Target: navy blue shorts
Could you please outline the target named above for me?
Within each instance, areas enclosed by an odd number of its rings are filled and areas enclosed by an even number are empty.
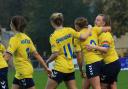
[[[118,75],[120,71],[121,67],[121,65],[119,61],[120,60],[117,60],[109,64],[106,64],[103,68],[102,74],[101,77],[101,83],[111,84],[117,81]]]
[[[100,76],[102,71],[102,69],[104,65],[103,61],[99,61],[91,64],[87,64],[86,67],[86,74],[88,79],[89,79],[96,76]]]
[[[8,86],[8,80],[7,76],[8,72],[8,67],[4,67],[6,68],[1,68],[0,71],[0,89],[9,89]]]
[[[35,85],[33,79],[32,78],[28,78],[20,79],[14,78],[13,83],[14,84],[19,85],[21,89],[25,89],[33,87]]]
[[[74,72],[70,73],[64,73],[54,70],[52,70],[52,76],[50,78],[56,81],[58,84],[62,82],[62,81],[66,81],[75,80],[75,73]]]

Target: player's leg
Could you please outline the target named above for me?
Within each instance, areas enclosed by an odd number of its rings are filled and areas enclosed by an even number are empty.
[[[9,89],[8,86],[8,81],[7,76],[8,72],[8,68],[7,67],[5,68],[0,69],[0,89]]]
[[[100,82],[100,77],[99,76],[95,76],[95,77],[89,79],[90,83],[91,84],[93,89],[101,89]]]
[[[88,79],[87,78],[83,78],[82,83],[82,89],[89,89],[91,86]]]
[[[12,89],[20,89],[20,86],[16,84],[13,84],[12,87]]]
[[[121,68],[121,64],[120,63],[119,60],[116,61],[112,64],[114,67],[113,71],[114,69],[115,71],[113,74],[112,78],[114,82],[112,82],[110,86],[111,88],[112,89],[117,89],[117,81],[119,73]]]
[[[120,64],[118,60],[109,64],[106,64],[104,68],[103,75],[101,78],[101,81],[103,85],[107,85],[106,87],[110,88],[111,89],[117,89],[117,85],[116,84],[119,72],[120,72]],[[114,70],[114,71],[113,72],[113,70]],[[104,87],[105,87],[106,86],[104,86]]]
[[[20,89],[19,79],[18,81],[18,79],[14,77],[12,87],[12,89]]]
[[[31,87],[26,89],[35,89],[35,86]]]
[[[77,89],[76,82],[75,80],[68,80],[70,81],[65,81],[65,83],[67,87],[67,89]]]
[[[117,89],[117,85],[115,81],[114,83],[110,85],[110,88],[113,89]]]
[[[107,83],[108,79],[107,81],[108,78],[107,78],[106,65],[102,68],[102,72],[100,77],[101,85],[101,89],[110,89],[110,84]]]
[[[85,72],[83,75],[82,73],[82,79],[83,77],[82,82],[82,89],[90,89],[91,86],[86,74]],[[85,68],[86,70],[86,65]]]
[[[75,73],[73,71],[72,73],[68,73],[64,75],[64,80],[65,84],[67,87],[67,89],[77,89],[75,78]]]
[[[87,78],[88,78],[91,85],[93,89],[101,89],[100,80],[100,78],[101,70],[103,66],[103,62],[101,61],[96,62],[91,64],[86,65],[86,70]]]
[[[50,78],[48,78],[47,84],[45,89],[56,89],[58,85],[58,83],[54,80]]]
[[[118,75],[120,71],[121,67],[121,65],[118,59],[115,63],[114,61],[113,67],[114,65],[115,74],[114,72],[112,79],[113,77],[114,82],[110,85],[111,89],[117,89],[117,83]]]
[[[101,89],[110,89],[110,88],[109,84],[101,83]]]
[[[60,72],[55,70],[52,70],[52,74],[48,79],[46,86],[46,88],[44,89],[56,89],[60,82],[61,83],[63,79],[63,73]]]

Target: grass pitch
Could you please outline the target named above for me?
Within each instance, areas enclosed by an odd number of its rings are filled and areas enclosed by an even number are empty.
[[[36,87],[36,89],[45,89],[45,86],[47,82],[47,76],[44,72],[40,70],[39,72],[39,70],[35,70],[34,73],[34,79]],[[119,89],[128,89],[128,71],[121,71],[118,78],[118,84],[117,82],[118,88]],[[81,84],[82,81],[82,78],[80,77],[80,73],[78,70],[75,72],[77,85],[78,89],[81,89],[82,82]],[[11,70],[10,70],[8,74],[9,78],[8,77],[9,81],[9,86],[10,88],[8,89],[11,89],[11,86],[15,72]],[[61,83],[57,89],[68,89],[66,88],[64,83]]]

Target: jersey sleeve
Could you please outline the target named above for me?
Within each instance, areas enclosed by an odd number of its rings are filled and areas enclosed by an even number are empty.
[[[76,32],[74,29],[70,28],[70,30],[74,38],[80,38],[80,32]]]
[[[7,53],[8,52],[12,54],[15,52],[18,46],[18,42],[17,39],[16,39],[12,37],[11,39],[10,37],[9,45],[7,49]]]
[[[31,39],[30,40],[30,53],[32,53],[36,51],[37,51]]]
[[[94,30],[95,34],[99,35],[102,31],[102,27],[93,27],[93,32]]]
[[[56,41],[56,38],[55,37],[51,35],[50,37],[50,41],[51,49],[52,53],[60,51],[59,50],[59,49],[58,45]]]
[[[78,39],[74,39],[74,52],[80,52],[81,50],[80,41]]]
[[[104,47],[109,48],[112,40],[111,36],[109,34],[105,33],[101,40],[101,46]]]

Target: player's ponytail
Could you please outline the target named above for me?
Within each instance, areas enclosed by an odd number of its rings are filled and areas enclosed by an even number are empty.
[[[50,21],[56,25],[56,26],[60,26],[63,25],[64,17],[63,19],[63,14],[61,13],[53,13],[50,18]]]
[[[14,26],[15,26],[15,30],[19,32],[23,32],[25,27],[26,27],[26,19],[22,16],[16,16],[12,17],[11,21]]]
[[[104,18],[105,26],[111,26],[111,20],[109,15],[105,15]]]

